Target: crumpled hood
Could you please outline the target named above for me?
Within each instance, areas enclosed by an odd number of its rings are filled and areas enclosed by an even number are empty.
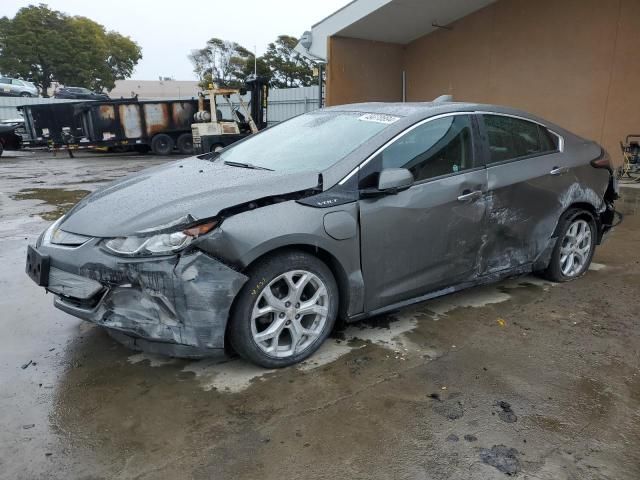
[[[300,172],[292,173],[257,170],[228,166],[220,162],[212,162],[194,157],[148,169],[114,182],[86,197],[71,210],[59,228],[67,232],[94,237],[112,237],[125,236],[164,227],[191,217],[195,220],[216,216],[221,210],[255,200],[314,188],[318,186],[319,174],[314,172]]]

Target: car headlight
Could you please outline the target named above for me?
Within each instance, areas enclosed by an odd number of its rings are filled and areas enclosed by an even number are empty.
[[[41,236],[38,240],[38,245],[44,244],[45,245],[53,245],[61,247],[67,247],[71,248],[78,247],[89,241],[91,237],[76,234],[64,231],[59,228],[65,218],[64,214],[48,228]]]
[[[50,242],[56,245],[60,245],[74,247],[80,246],[86,243],[91,237],[80,235],[75,234],[61,230],[59,227],[53,230],[50,238]]]
[[[170,255],[179,252],[191,244],[196,238],[209,232],[218,225],[219,221],[213,221],[202,224],[180,231],[166,233],[162,233],[149,236],[141,236],[121,237],[110,239],[104,243],[104,247],[109,251],[117,255],[128,256],[151,256]]]

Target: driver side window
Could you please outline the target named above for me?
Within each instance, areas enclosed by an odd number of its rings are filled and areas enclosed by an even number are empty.
[[[473,168],[472,136],[471,120],[469,115],[454,115],[427,122],[415,128],[385,149],[382,153],[382,168],[406,168],[412,172],[416,182]]]

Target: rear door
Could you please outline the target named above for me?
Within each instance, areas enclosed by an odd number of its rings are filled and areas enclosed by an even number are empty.
[[[536,260],[547,246],[556,226],[562,195],[568,191],[576,178],[565,163],[562,151],[562,139],[540,124],[518,117],[496,114],[483,114],[481,129],[485,146],[489,192],[488,197],[487,242],[481,255],[482,270],[489,274],[525,265]]]
[[[484,196],[487,190],[486,170],[478,161],[476,136],[477,126],[472,115],[457,114],[436,117],[411,128],[381,151],[360,170],[360,188],[368,188],[377,183],[377,176],[383,168],[407,168],[414,174],[415,184],[410,188],[397,194],[360,200],[361,247],[362,268],[365,282],[366,309],[370,311],[428,293],[478,276],[478,255],[482,242],[486,206]]]

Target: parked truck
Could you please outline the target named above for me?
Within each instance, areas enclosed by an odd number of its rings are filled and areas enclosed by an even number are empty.
[[[94,148],[107,148],[132,149],[142,152],[151,151],[158,155],[168,155],[176,149],[180,154],[191,154],[193,150],[191,127],[194,115],[198,110],[198,100],[147,100],[143,101],[133,98],[110,101],[88,101],[53,104],[33,104],[20,107],[24,117],[26,134],[25,147],[46,145],[53,149],[65,149],[72,150]]]

